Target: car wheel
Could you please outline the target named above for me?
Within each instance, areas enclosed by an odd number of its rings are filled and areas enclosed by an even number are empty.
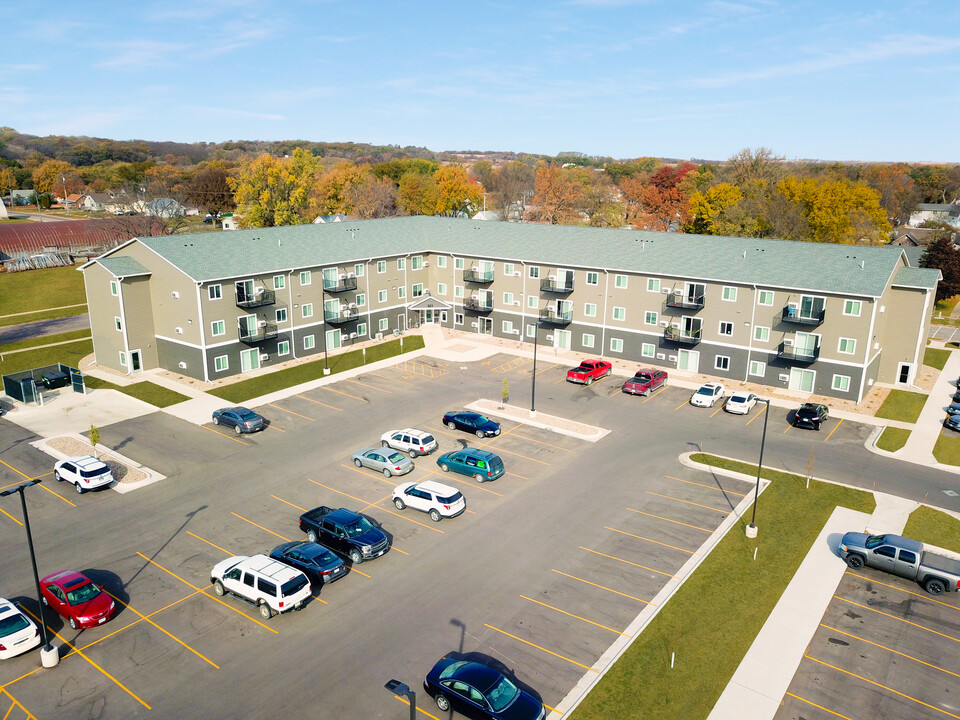
[[[440,467],[443,472],[447,472],[449,471],[449,467],[446,463],[442,463],[441,462]]]
[[[412,449],[410,450],[409,450],[408,454],[411,459],[415,459],[418,455],[417,451]]]
[[[395,498],[394,503],[398,510],[404,510],[406,506],[405,505],[404,501],[400,498]]]
[[[456,429],[456,424],[452,421],[447,423],[448,428],[452,429]]]
[[[240,435],[242,431],[240,425],[235,425],[234,428],[235,434]]]
[[[393,476],[389,468],[384,468],[382,471],[385,478],[389,478]]]
[[[84,490],[81,486],[79,482],[77,482],[75,486],[76,492],[79,494],[83,494]]]
[[[274,615],[273,611],[267,603],[261,602],[259,606],[259,611],[262,617],[266,619],[270,619]]]
[[[219,425],[219,418],[215,416],[214,416],[212,420],[214,425]]]
[[[386,441],[382,441],[381,443],[382,447],[386,448],[390,447],[389,443]]]
[[[432,509],[429,513],[431,520],[435,522],[440,522],[442,518],[441,514],[436,509]]]
[[[821,429],[821,423],[817,422],[815,426],[815,430],[819,432]]]
[[[476,434],[477,437],[482,439],[483,437],[484,439],[485,435],[484,431],[480,430],[477,430],[475,434]]]
[[[593,379],[592,377],[588,377],[586,380],[585,384],[588,386],[592,385]]]
[[[349,557],[354,564],[358,564],[362,563],[363,559],[362,553],[357,549],[355,548],[350,550]]]
[[[45,606],[49,606],[49,603],[46,597],[45,596],[41,596],[41,600],[43,605]]]
[[[435,698],[435,702],[437,706],[442,712],[446,712],[450,710],[451,706],[449,700],[442,694],[438,694]]]
[[[604,375],[604,377],[605,377],[609,376],[612,372],[612,368],[608,368]]]
[[[362,468],[363,465],[360,459],[355,459],[354,461],[355,465],[359,468]]]
[[[944,593],[946,589],[944,582],[938,579],[929,579],[924,586],[924,587],[927,592],[932,595],[940,595]]]
[[[307,534],[308,539],[309,541],[314,543],[318,542],[318,537],[316,531],[312,530],[309,530]]]
[[[55,480],[58,482],[63,482],[63,477],[60,475],[58,471],[55,471]]]
[[[851,554],[844,560],[849,568],[854,570],[862,568],[864,564],[864,559],[861,555],[857,554]]]
[[[216,580],[213,584],[214,593],[218,596],[222,597],[225,593],[225,589],[223,585],[220,580]]]
[[[69,621],[70,627],[75,630],[77,629],[77,622],[76,618],[70,616]]]
[[[474,478],[476,482],[481,483],[484,481],[484,477],[480,474],[476,474],[475,473]]]

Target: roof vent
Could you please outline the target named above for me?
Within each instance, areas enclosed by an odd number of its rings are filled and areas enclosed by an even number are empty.
[[[860,264],[860,268],[863,269],[864,269],[865,265],[865,261],[861,260]]]

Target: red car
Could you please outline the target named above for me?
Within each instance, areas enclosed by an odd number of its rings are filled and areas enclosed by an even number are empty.
[[[63,570],[41,579],[41,595],[43,604],[52,608],[59,614],[68,619],[71,628],[76,629],[93,627],[107,622],[113,615],[116,605],[111,597],[82,573],[67,570]]]

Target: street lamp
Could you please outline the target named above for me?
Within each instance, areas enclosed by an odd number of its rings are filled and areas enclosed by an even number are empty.
[[[23,483],[16,487],[0,492],[0,497],[4,497],[18,492],[21,500],[24,521],[38,600],[40,629],[42,634],[43,644],[41,651],[41,662],[43,667],[48,668],[56,666],[59,661],[58,649],[49,642],[43,615],[43,605],[39,577],[33,544],[27,508],[25,501],[24,490],[28,487],[41,483],[41,479],[34,479],[29,482]]]
[[[324,277],[321,288],[321,293],[323,320],[323,339],[324,355],[324,366],[323,375],[330,375],[330,370],[328,364],[327,330],[327,324],[325,300],[325,279]]]
[[[531,414],[535,414],[535,388],[537,372],[536,374],[537,351],[539,331],[541,323],[539,319],[533,323],[534,331],[534,347],[533,362],[532,377],[531,400]]]
[[[770,399],[759,399],[766,404],[764,422],[761,441],[760,452],[755,490],[755,497],[753,505],[751,522],[746,529],[746,536],[749,538],[756,538],[758,531],[755,521],[761,474],[763,454],[769,414]]]
[[[392,678],[383,686],[397,697],[401,698],[406,697],[409,703],[410,711],[410,720],[416,720],[416,694],[406,684]]]

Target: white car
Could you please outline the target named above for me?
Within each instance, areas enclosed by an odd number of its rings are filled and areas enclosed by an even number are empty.
[[[228,593],[236,596],[257,607],[262,617],[268,619],[275,615],[301,609],[312,593],[309,579],[303,572],[259,553],[252,556],[235,556],[219,562],[212,568],[210,578],[215,594],[221,597]]]
[[[55,464],[54,473],[56,480],[60,482],[65,481],[74,484],[77,492],[81,494],[87,491],[113,483],[114,479],[110,470],[105,463],[89,455],[85,455],[59,461]]]
[[[7,659],[25,652],[39,645],[42,640],[37,625],[12,602],[0,597],[0,659]]]
[[[740,391],[732,394],[724,406],[725,411],[734,414],[748,414],[753,408],[759,399],[754,393]]]
[[[438,444],[433,435],[426,431],[415,428],[406,428],[406,429],[390,431],[381,435],[381,443],[384,448],[388,447],[408,454],[411,458],[415,458],[419,455],[427,455],[438,448]]]
[[[725,390],[722,384],[714,382],[708,382],[700,387],[697,391],[694,392],[690,400],[690,404],[699,407],[712,407],[719,400],[723,398]]]
[[[462,514],[466,509],[466,501],[461,492],[455,488],[433,481],[424,481],[419,483],[409,482],[397,486],[393,492],[393,502],[400,511],[408,507],[428,513],[433,522],[439,522],[444,518],[451,518]]]

